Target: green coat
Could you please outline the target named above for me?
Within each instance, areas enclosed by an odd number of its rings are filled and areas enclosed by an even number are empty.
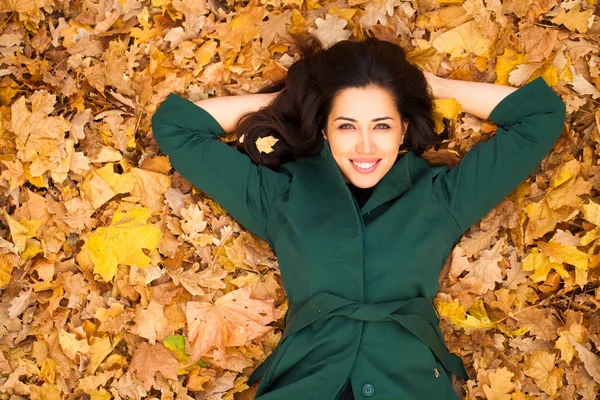
[[[319,155],[282,164],[279,172],[252,163],[247,156],[215,138],[225,133],[216,120],[205,110],[173,94],[169,95],[152,118],[153,133],[159,146],[179,173],[220,204],[249,231],[268,242],[278,257],[281,277],[290,305],[286,315],[284,334],[277,348],[252,374],[250,384],[262,376],[256,399],[337,399],[350,377],[356,399],[457,399],[451,384],[451,373],[468,378],[460,358],[448,352],[438,325],[438,314],[432,301],[438,291],[438,276],[449,253],[465,231],[484,216],[530,175],[552,148],[562,131],[565,118],[565,105],[542,78],[537,78],[509,95],[496,106],[489,118],[500,127],[493,137],[473,147],[456,167],[433,166],[410,151],[400,156],[395,164],[376,186],[369,199],[360,210],[334,160],[327,141]]]

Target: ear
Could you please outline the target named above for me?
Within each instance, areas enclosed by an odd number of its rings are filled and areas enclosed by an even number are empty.
[[[324,129],[322,129],[322,133],[325,140],[328,140],[326,133],[325,133]]]
[[[403,135],[405,135],[408,128],[409,122],[408,120],[404,120],[406,121],[402,121],[403,129],[402,127]]]
[[[408,128],[409,122],[407,119],[406,121],[402,121],[401,126],[402,126],[401,133],[402,142],[404,142],[406,137],[406,133]]]

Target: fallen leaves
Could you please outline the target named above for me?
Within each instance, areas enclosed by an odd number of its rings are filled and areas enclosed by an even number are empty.
[[[449,258],[449,273],[442,282],[436,302],[448,348],[461,356],[472,378],[462,387],[468,399],[596,399],[599,394],[599,304],[600,172],[598,147],[600,143],[600,69],[597,6],[594,2],[522,0],[497,1],[451,0],[400,2],[380,0],[208,2],[204,0],[102,1],[2,0],[0,4],[0,196],[2,222],[0,244],[0,381],[5,396],[29,398],[136,398],[149,397],[214,399],[252,396],[246,377],[281,340],[281,320],[287,306],[275,255],[268,245],[245,231],[220,206],[176,173],[153,140],[149,121],[158,104],[172,91],[191,99],[255,92],[268,82],[283,78],[297,55],[288,35],[310,32],[328,47],[342,39],[361,39],[371,35],[401,43],[409,60],[422,69],[450,78],[520,86],[541,75],[564,100],[569,114],[564,134],[537,171],[461,238]],[[439,150],[424,154],[429,159],[456,164],[464,153],[496,131],[495,125],[463,113],[455,99],[435,99],[435,131],[446,136]],[[258,151],[271,154],[278,139],[271,136],[257,140]]]
[[[147,255],[142,252],[142,248],[153,250],[157,247],[161,240],[160,230],[151,224],[147,224],[147,219],[151,216],[151,211],[142,207],[137,207],[130,210],[117,209],[109,226],[97,228],[90,236],[82,248],[82,252],[79,255],[81,262],[90,261],[93,265],[93,272],[99,274],[107,283],[115,276],[118,263],[144,267],[149,265],[151,260]]]

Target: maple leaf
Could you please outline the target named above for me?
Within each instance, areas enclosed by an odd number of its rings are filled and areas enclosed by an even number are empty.
[[[132,328],[132,332],[137,334],[142,337],[147,338],[152,345],[158,340],[162,341],[171,331],[168,320],[165,316],[163,310],[163,306],[154,300],[151,300],[146,309],[140,306],[136,307],[136,325]]]
[[[130,372],[141,380],[146,390],[150,390],[155,382],[156,374],[160,372],[165,378],[177,380],[177,373],[179,364],[174,354],[159,342],[152,345],[142,342],[133,353],[129,367]]]
[[[549,395],[554,396],[557,394],[557,390],[562,386],[562,382],[563,370],[555,367],[555,357],[554,355],[542,350],[533,350],[530,355],[526,356],[523,371],[526,375],[532,377],[537,386]]]
[[[150,258],[142,252],[142,247],[151,250],[156,248],[161,240],[160,228],[146,222],[151,214],[150,210],[138,206],[128,211],[118,208],[113,216],[109,226],[97,228],[90,236],[82,247],[89,252],[89,258],[94,265],[94,273],[98,273],[107,283],[114,277],[119,263],[141,267],[149,265]]]
[[[433,40],[432,44],[438,51],[450,54],[450,60],[466,56],[472,53],[486,58],[491,58],[493,42],[484,36],[474,20],[472,20],[457,27],[442,33]]]
[[[265,14],[265,10],[258,2],[253,0],[249,3],[247,8],[233,17],[228,23],[220,23],[213,25],[222,46],[226,46],[236,53],[240,51],[242,43],[246,43],[254,39],[259,33],[261,29],[261,24]]]
[[[244,346],[252,340],[263,335],[273,328],[266,325],[282,317],[285,313],[273,308],[273,300],[255,300],[249,298],[251,288],[247,286],[230,292],[219,298],[214,303],[202,302],[188,302],[186,306],[186,316],[188,323],[188,337],[190,348],[188,352],[193,360],[197,360],[205,354],[215,345],[220,352],[225,352],[225,346]]]
[[[61,117],[47,116],[52,110],[57,97],[45,91],[39,91],[30,97],[32,112],[28,110],[24,95],[11,105],[11,119],[10,130],[16,134],[17,157],[23,162],[30,162],[29,171],[33,177],[41,176],[44,172],[57,168],[61,161],[66,157],[67,153],[64,135],[71,127],[70,122]]]
[[[504,367],[503,367],[495,370],[495,371],[488,374],[488,378],[490,382],[489,386],[484,384],[483,389],[488,400],[511,400],[511,396],[510,393],[514,391],[515,385],[512,381],[514,374]]]
[[[532,308],[520,311],[513,316],[521,326],[529,329],[529,331],[539,339],[549,341],[555,340],[558,336],[556,331],[558,327],[558,322],[552,311],[548,309]]]
[[[130,172],[134,182],[131,191],[131,195],[139,198],[142,205],[154,211],[159,211],[163,209],[164,194],[167,189],[171,187],[171,177],[164,174],[137,168],[131,168]]]

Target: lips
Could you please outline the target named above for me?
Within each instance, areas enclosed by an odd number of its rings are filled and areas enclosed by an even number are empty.
[[[370,159],[373,160],[370,164],[374,164],[368,168],[363,168],[357,165],[356,165],[355,161],[350,161],[351,164],[356,171],[362,174],[367,174],[372,172],[377,168],[380,163],[381,159]],[[370,163],[365,163],[368,164]]]
[[[356,159],[351,159],[349,160],[354,161],[360,163],[370,163],[375,162],[381,159],[377,158],[354,158]]]

